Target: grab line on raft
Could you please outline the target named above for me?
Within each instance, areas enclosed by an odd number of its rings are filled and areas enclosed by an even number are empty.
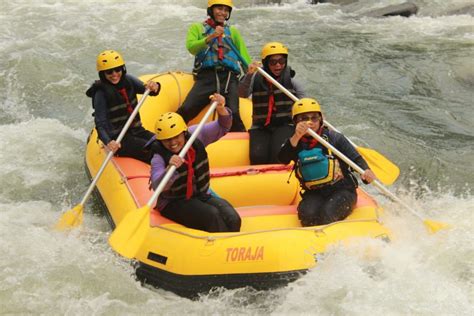
[[[152,226],[149,228],[154,228],[161,229],[178,234],[197,239],[201,239],[209,241],[213,241],[219,239],[223,239],[243,236],[270,232],[283,231],[287,230],[308,231],[313,231],[316,233],[321,233],[325,234],[324,230],[332,226],[343,223],[355,223],[370,222],[374,222],[381,223],[378,219],[369,219],[347,220],[330,223],[319,228],[304,227],[286,228],[280,228],[265,230],[261,230],[250,232],[242,232],[232,233],[232,235],[214,236],[200,236],[185,232],[180,231],[160,225],[156,226]]]

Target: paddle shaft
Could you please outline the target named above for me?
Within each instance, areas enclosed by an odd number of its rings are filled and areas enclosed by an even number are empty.
[[[365,171],[359,166],[342,153],[314,131],[308,128],[307,132],[316,139],[327,148],[334,152],[337,156],[350,166],[353,169],[362,175]],[[370,183],[373,185],[381,192],[392,199],[394,201],[402,205],[420,219],[423,220],[425,219],[417,212],[391,192],[381,183],[377,180],[375,180]]]
[[[287,89],[276,80],[272,77],[264,70],[260,67],[257,67],[257,71],[263,76],[267,79],[281,91],[283,92],[291,99],[295,102],[299,101],[300,100]],[[248,68],[248,65],[231,41],[227,41],[227,40],[228,39],[224,38],[228,43],[234,52],[239,58],[244,65]],[[325,119],[324,124],[330,128],[332,130],[340,133],[340,131],[338,130],[331,124]],[[349,142],[350,142],[352,146],[357,147],[359,147],[349,139],[346,137]]]
[[[217,106],[217,101],[213,101],[210,107],[204,116],[201,120],[197,127],[191,135],[187,142],[181,150],[178,156],[183,159],[195,140],[212,113],[213,113]],[[161,193],[168,182],[172,176],[176,169],[176,165],[171,165],[160,182],[158,186],[152,196],[147,203],[147,206],[150,208]]]
[[[151,90],[146,89],[142,97],[122,129],[119,135],[116,140],[117,144],[121,142],[133,121]],[[86,202],[90,196],[93,190],[109,161],[110,161],[114,154],[112,151],[109,151],[106,158],[102,164],[98,172],[95,176],[92,182],[89,187],[80,203],[83,206]]]
[[[267,79],[280,90],[283,92],[291,99],[295,102],[299,101],[300,100],[287,89],[272,77],[264,70],[260,67],[257,67],[258,72]],[[338,130],[331,124],[325,119],[324,120],[324,124],[327,126],[332,130],[340,133],[340,131]],[[349,139],[346,137],[353,147],[359,147]]]

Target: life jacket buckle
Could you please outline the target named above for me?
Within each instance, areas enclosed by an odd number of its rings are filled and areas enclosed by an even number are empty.
[[[256,175],[260,173],[261,172],[257,169],[253,168],[249,168],[249,170],[248,168],[246,172],[247,174],[248,175]]]

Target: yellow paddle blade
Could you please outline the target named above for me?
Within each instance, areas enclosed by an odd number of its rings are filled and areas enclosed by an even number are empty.
[[[74,208],[67,211],[63,214],[62,215],[55,226],[55,229],[61,231],[68,229],[70,229],[81,225],[83,221],[83,205],[79,204],[74,207]]]
[[[357,147],[357,150],[366,161],[371,169],[380,181],[386,185],[390,185],[394,183],[398,177],[400,173],[398,166],[393,163],[384,156],[378,152],[372,149],[361,147]]]
[[[147,205],[139,209],[131,211],[126,215],[112,233],[109,239],[109,243],[115,251],[123,256],[131,259],[135,257],[138,251],[142,245],[150,229],[150,207]]]
[[[451,227],[451,225],[444,223],[433,221],[434,220],[425,219],[423,222],[427,227],[430,232],[431,233],[433,234],[437,232],[442,229],[446,229],[450,227]]]

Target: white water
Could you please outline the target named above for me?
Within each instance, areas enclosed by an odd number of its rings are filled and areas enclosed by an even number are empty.
[[[251,54],[257,58],[262,44],[270,40],[281,40],[290,46],[290,60],[309,95],[316,97],[326,109],[331,122],[356,141],[379,149],[401,167],[402,175],[392,190],[406,202],[429,218],[452,224],[452,228],[429,236],[420,221],[402,208],[377,195],[385,210],[384,220],[397,238],[390,244],[372,240],[360,240],[348,248],[337,245],[322,258],[317,268],[286,288],[267,292],[257,292],[250,289],[219,290],[192,302],[165,291],[143,287],[134,280],[131,264],[113,253],[106,242],[111,230],[94,202],[87,205],[83,227],[68,236],[50,230],[62,212],[78,203],[88,185],[83,166],[83,151],[86,138],[93,125],[90,102],[83,93],[95,77],[95,56],[103,49],[114,48],[123,53],[130,73],[138,75],[178,69],[190,71],[193,58],[184,50],[184,38],[189,23],[204,19],[205,1],[109,1],[100,2],[22,1],[0,2],[0,178],[0,314],[233,314],[407,315],[473,315],[474,255],[472,227],[474,206],[471,189],[473,182],[473,69],[474,19],[469,16],[442,16],[445,12],[473,1],[417,1],[421,16],[408,19],[354,19],[352,13],[331,5],[310,6],[301,0],[280,6],[249,6],[246,1],[236,1],[240,9],[233,12],[232,22],[241,30]],[[399,2],[395,1],[367,1],[371,9]],[[355,8],[361,13],[367,8]]]

